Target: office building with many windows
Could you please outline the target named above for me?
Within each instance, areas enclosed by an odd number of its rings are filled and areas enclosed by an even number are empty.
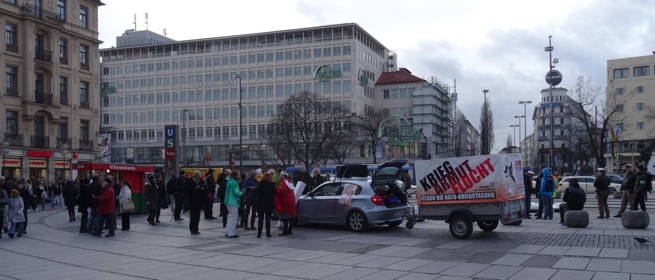
[[[4,35],[1,39],[0,63],[5,71],[5,77],[0,83],[5,89],[0,95],[0,114],[4,119],[0,124],[0,152],[3,176],[18,178],[41,177],[51,181],[69,177],[71,164],[75,161],[91,161],[95,159],[94,140],[98,126],[99,100],[98,23],[98,7],[104,4],[97,0],[0,0],[0,25],[4,26]]]
[[[181,128],[182,164],[195,164],[224,165],[237,158],[240,132],[244,136],[244,165],[260,165],[270,153],[264,138],[270,120],[278,108],[289,96],[304,91],[313,92],[343,106],[354,114],[364,115],[373,111],[375,106],[374,84],[381,73],[390,69],[395,60],[387,48],[356,24],[349,23],[290,30],[182,41],[170,41],[157,35],[157,42],[139,39],[123,40],[119,37],[118,42],[142,42],[119,44],[115,47],[100,50],[102,65],[102,105],[101,120],[103,133],[112,135],[112,162],[163,163],[163,127],[168,124],[176,124]],[[242,119],[244,125],[239,133],[239,82],[235,78],[239,74],[241,78]],[[317,69],[330,70],[330,75],[315,79]],[[370,148],[365,148],[363,158],[370,157]],[[135,36],[132,31],[125,34]]]

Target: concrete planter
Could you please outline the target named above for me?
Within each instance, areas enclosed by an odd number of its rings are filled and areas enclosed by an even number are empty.
[[[564,222],[567,227],[580,228],[584,228],[588,226],[589,222],[589,213],[583,210],[567,210],[565,213],[564,218]]]
[[[633,211],[629,210],[624,212],[621,219],[624,228],[629,229],[644,229],[648,227],[649,223],[649,214],[644,211]]]

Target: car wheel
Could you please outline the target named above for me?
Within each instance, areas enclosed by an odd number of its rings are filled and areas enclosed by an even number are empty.
[[[451,235],[458,239],[466,239],[472,234],[473,228],[472,222],[471,218],[467,215],[463,214],[457,214],[450,219],[449,228]]]
[[[477,222],[478,227],[484,231],[486,232],[490,232],[496,229],[499,224],[499,221],[497,220],[481,220]]]
[[[347,218],[347,225],[349,229],[356,232],[360,232],[365,231],[368,227],[368,223],[363,213],[359,211],[351,211]]]
[[[392,228],[395,227],[397,227],[402,224],[402,220],[400,221],[388,222],[387,225]]]

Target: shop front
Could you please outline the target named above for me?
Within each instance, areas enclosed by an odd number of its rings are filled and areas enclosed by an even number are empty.
[[[70,180],[71,178],[71,165],[69,161],[58,160],[54,162],[55,172],[55,178],[57,181],[64,180]]]
[[[47,173],[48,162],[47,158],[28,158],[29,176],[31,178],[41,178],[47,180],[48,178],[48,171]]]
[[[20,179],[21,177],[21,163],[22,163],[20,158],[5,158],[7,159],[3,159],[2,170],[2,176],[6,178],[11,178]]]

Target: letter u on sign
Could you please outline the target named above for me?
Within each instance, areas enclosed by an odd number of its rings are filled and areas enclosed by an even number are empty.
[[[167,128],[166,131],[166,136],[169,137],[173,137],[175,134],[175,129],[173,128]]]

